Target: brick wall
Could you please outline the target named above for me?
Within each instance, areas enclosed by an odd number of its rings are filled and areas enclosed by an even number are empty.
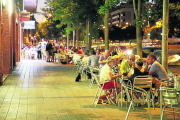
[[[2,76],[3,70],[2,72],[3,66],[2,61],[3,63],[2,59],[3,60],[2,52],[3,54],[2,49],[2,43],[1,30],[1,26],[0,28],[0,83],[2,83]],[[0,27],[1,25],[1,10],[0,12]]]
[[[12,30],[10,22],[11,22],[11,17],[13,17],[9,15],[8,6],[8,0],[5,7],[2,11],[2,15],[3,27],[3,36],[2,41],[3,39],[2,43],[3,49],[3,73],[7,73],[5,74],[11,73],[12,67]]]

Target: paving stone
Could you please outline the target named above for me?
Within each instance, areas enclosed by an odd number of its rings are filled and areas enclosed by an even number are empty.
[[[101,120],[99,119],[108,120],[124,120],[127,112],[128,108],[124,107],[122,108],[117,106],[111,105],[99,105],[98,104],[96,108],[92,103],[94,97],[97,89],[97,85],[93,84],[92,88],[89,90],[89,81],[85,81],[83,77],[81,82],[75,82],[75,78],[77,74],[73,70],[74,66],[70,65],[60,65],[53,63],[48,63],[44,61],[36,60],[24,60],[17,64],[11,75],[10,73],[5,82],[0,88],[0,120],[14,120],[12,119],[21,120],[88,120]],[[147,107],[141,107],[133,111],[131,111],[129,115],[129,120],[147,120],[149,119]],[[159,120],[160,109],[157,107],[154,111],[151,107],[151,109],[153,120]],[[170,67],[169,69],[174,72],[178,73],[180,67]],[[168,117],[173,118],[170,114]]]

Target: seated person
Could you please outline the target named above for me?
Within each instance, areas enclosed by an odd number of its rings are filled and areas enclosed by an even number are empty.
[[[123,55],[123,59],[121,63],[121,69],[120,67],[121,72],[124,76],[128,76],[127,75],[130,69],[130,63],[128,59],[128,55],[127,52],[124,52]]]
[[[88,57],[87,66],[88,66],[87,70],[88,74],[86,75],[88,75],[88,79],[91,79],[91,76],[89,67],[94,68],[95,66],[99,66],[98,60],[99,62],[99,56],[96,56],[96,54],[94,50],[91,50],[90,52],[90,56]]]
[[[121,74],[114,75],[112,71],[111,67],[115,65],[115,60],[111,58],[113,57],[109,56],[107,60],[107,62],[102,68],[100,74],[100,83],[102,86],[104,82],[104,87],[102,88],[107,89],[114,88],[116,87],[117,94],[119,94],[121,90],[121,85],[122,84],[118,83],[112,81],[116,79],[116,78],[121,76]],[[112,94],[115,98],[116,96],[115,92],[113,92],[113,94],[111,90],[111,96]],[[109,97],[111,97],[110,94]]]
[[[83,52],[81,46],[79,46],[78,49],[78,54],[83,54]]]
[[[118,55],[115,47],[114,49],[111,53],[111,56]]]
[[[169,80],[168,75],[166,71],[162,65],[158,62],[157,63],[157,59],[155,55],[153,54],[149,54],[147,57],[146,65],[145,70],[150,74],[148,75],[152,75],[153,79],[152,83],[154,84],[156,88],[159,88],[162,82],[158,80]],[[151,66],[148,70],[148,66],[151,65]],[[164,83],[163,86],[165,85]]]
[[[96,56],[96,54],[94,50],[91,50],[90,52],[90,56],[88,58],[87,65],[88,67],[92,67],[92,68],[96,66],[99,66],[99,62],[98,64],[99,60],[99,56]]]
[[[82,60],[83,56],[83,55],[78,54],[78,50],[76,48],[74,51],[73,57],[73,61],[75,65],[77,62]]]
[[[129,73],[128,72],[128,77],[129,77],[132,84],[132,86],[134,82],[134,78],[137,76],[142,75],[148,75],[148,72],[144,72],[143,64],[143,60],[141,58],[137,58],[139,59],[136,59],[135,63],[135,67],[133,69],[132,67]],[[133,97],[134,99],[138,99],[141,95],[141,93],[135,93],[137,94],[133,93]],[[130,91],[129,93],[131,93]]]
[[[128,72],[128,77],[132,78],[130,79],[132,84],[133,84],[134,80],[135,77],[141,75],[148,75],[148,72],[144,72],[143,63],[142,59],[141,58],[137,58],[139,59],[136,59],[135,63],[135,67],[131,69],[129,73]]]
[[[120,56],[117,55],[113,56],[114,61],[115,59],[115,65],[111,67],[112,70],[114,75],[118,74],[120,70],[119,57]],[[116,82],[119,82],[119,79],[116,79]]]
[[[96,56],[100,56],[99,57],[103,54],[100,53],[100,49],[96,49]]]
[[[113,56],[114,61],[115,59],[115,65],[111,67],[112,70],[115,75],[118,74],[118,73],[120,69],[119,58],[116,54],[115,56]]]
[[[101,68],[107,63],[103,61],[108,59],[107,58],[110,56],[110,51],[109,50],[105,50],[105,55],[101,55],[99,61],[100,66],[99,67]]]
[[[83,65],[85,65],[86,67],[89,56],[89,50],[86,50],[85,53],[84,58],[83,56],[82,61]]]
[[[135,56],[134,54],[131,54],[129,59],[129,63],[130,67],[135,67],[135,59],[136,61]]]

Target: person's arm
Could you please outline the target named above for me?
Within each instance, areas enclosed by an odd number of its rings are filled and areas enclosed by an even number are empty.
[[[149,75],[151,75],[155,72],[150,70],[149,73]]]
[[[146,61],[146,65],[144,69],[145,72],[148,72],[148,64],[149,66],[148,61]]]
[[[91,61],[90,57],[88,57],[87,66],[89,67],[91,65]]]
[[[103,63],[102,56],[99,58],[99,62],[97,63],[102,64]]]
[[[117,79],[115,78],[120,77],[123,75],[120,73],[116,75],[114,75],[112,71],[109,73],[111,80]]]

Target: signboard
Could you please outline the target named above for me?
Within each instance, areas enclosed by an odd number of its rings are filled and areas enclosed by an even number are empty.
[[[26,21],[30,21],[30,12],[20,12],[20,20],[21,22]]]
[[[24,21],[23,24],[23,29],[35,29],[35,21]]]
[[[37,8],[37,0],[24,0],[24,10],[27,10],[29,12],[35,12]],[[43,0],[41,0],[41,1],[42,1]]]

